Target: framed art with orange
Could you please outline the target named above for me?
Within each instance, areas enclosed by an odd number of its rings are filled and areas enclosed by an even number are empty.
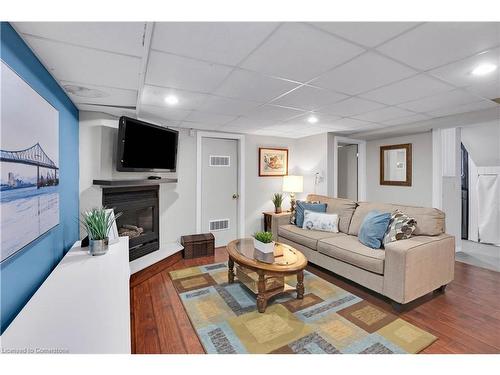
[[[284,176],[288,174],[288,149],[280,148],[259,148],[259,177],[271,177]]]

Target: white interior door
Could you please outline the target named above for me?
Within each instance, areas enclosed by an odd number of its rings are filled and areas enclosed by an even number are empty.
[[[231,139],[225,139],[202,137],[201,158],[201,224],[202,232],[212,232],[215,237],[215,246],[225,246],[229,242],[237,238],[238,228],[238,201],[239,197],[238,188],[238,141]]]

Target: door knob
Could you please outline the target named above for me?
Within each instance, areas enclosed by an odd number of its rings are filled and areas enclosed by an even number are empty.
[[[239,194],[233,194],[232,197],[234,199],[238,199],[239,198]]]

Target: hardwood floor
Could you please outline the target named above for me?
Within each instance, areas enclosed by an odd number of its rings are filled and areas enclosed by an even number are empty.
[[[429,294],[410,304],[399,316],[411,323],[436,335],[439,339],[422,353],[500,353],[500,273],[455,261],[455,279],[447,288],[445,294]],[[205,353],[169,277],[168,271],[192,266],[208,264],[227,260],[226,248],[217,248],[214,256],[187,260],[175,258],[174,262],[165,262],[162,267],[144,270],[132,277],[131,289],[132,353]],[[318,267],[310,265],[307,269],[319,276],[378,306],[393,312],[388,299]]]

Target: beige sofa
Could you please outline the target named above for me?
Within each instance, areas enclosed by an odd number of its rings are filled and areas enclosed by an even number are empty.
[[[327,212],[339,214],[339,233],[334,233],[302,229],[289,223],[290,215],[273,216],[272,227],[274,239],[297,248],[308,258],[309,262],[320,266],[390,298],[395,309],[399,309],[405,304],[435,290],[444,291],[445,286],[453,280],[454,272],[455,241],[453,236],[444,233],[445,225],[445,214],[438,209],[366,202],[357,202],[317,195],[309,195],[307,199],[327,204]],[[411,239],[401,240],[387,244],[385,249],[372,249],[359,242],[357,235],[365,215],[372,210],[378,210],[384,212],[392,212],[397,208],[415,218],[418,224]]]

